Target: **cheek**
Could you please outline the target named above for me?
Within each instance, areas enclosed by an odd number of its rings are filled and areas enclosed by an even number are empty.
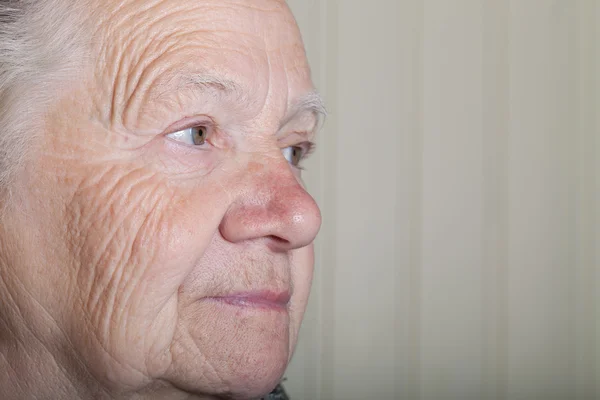
[[[294,284],[294,294],[292,299],[291,320],[291,346],[295,346],[297,336],[307,305],[313,278],[314,264],[314,244],[308,246],[297,250],[293,254],[292,277]]]
[[[84,308],[95,330],[110,331],[108,324],[122,326],[138,320],[152,322],[168,301],[176,295],[179,287],[201,257],[218,227],[218,222],[202,217],[202,208],[197,206],[192,193],[170,186],[165,178],[141,168],[137,169],[112,167],[102,171],[88,171],[84,180],[78,186],[67,208],[67,228],[72,259],[77,260],[77,282]],[[196,201],[209,205],[216,198],[204,197]],[[202,225],[194,224],[193,221],[203,221]],[[137,325],[136,330],[145,328]]]
[[[118,281],[120,285],[159,282],[164,286],[170,286],[186,274],[196,258],[203,252],[203,245],[207,245],[218,225],[207,219],[200,219],[201,207],[194,207],[193,195],[169,185],[165,178],[143,169],[128,169],[110,168],[105,171],[88,174],[86,179],[80,184],[67,207],[68,217],[68,231],[71,237],[72,253],[81,262],[79,284],[92,290],[91,284],[100,287]],[[195,200],[209,205],[214,199],[207,197]],[[189,222],[195,220],[204,222],[201,227]],[[122,274],[117,280],[112,274]],[[196,244],[190,247],[190,241]]]
[[[303,248],[295,250],[292,255],[292,275],[294,283],[294,292],[298,294],[300,300],[301,298],[305,302],[308,297],[312,283],[314,268],[314,244],[311,244]]]
[[[68,322],[75,342],[84,349],[89,347],[86,340],[78,336],[82,321],[103,350],[97,354],[97,345],[83,352],[91,359],[96,359],[105,353],[136,370],[143,370],[147,359],[164,352],[173,338],[178,321],[177,304],[178,290],[201,258],[215,233],[220,222],[218,204],[225,204],[217,190],[206,188],[190,190],[172,186],[164,176],[150,171],[143,166],[134,169],[130,164],[99,169],[87,166],[73,168],[83,179],[71,176],[69,182],[79,182],[65,191],[70,193],[64,208],[66,225],[63,220],[70,262],[72,262],[79,302],[71,314]],[[63,189],[69,186],[63,182]]]
[[[169,202],[172,195],[156,177],[143,170],[126,170],[126,168],[110,167],[105,170],[84,172],[85,176],[76,189],[67,207],[68,231],[71,237],[72,251],[81,264],[89,268],[98,266],[101,270],[108,269],[111,264],[133,263],[140,256],[139,251],[143,246],[145,250],[143,257],[149,260],[156,256],[157,248],[148,245],[154,240],[157,233],[156,229],[160,223],[160,210]]]

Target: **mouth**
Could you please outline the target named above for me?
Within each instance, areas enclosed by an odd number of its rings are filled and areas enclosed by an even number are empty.
[[[235,293],[230,295],[206,298],[206,299],[242,308],[251,308],[260,310],[277,311],[287,311],[291,296],[289,292],[258,291],[258,292]]]

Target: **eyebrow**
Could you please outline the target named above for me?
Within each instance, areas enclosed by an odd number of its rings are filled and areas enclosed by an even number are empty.
[[[313,114],[316,120],[315,131],[320,128],[328,114],[322,97],[315,89],[295,99],[291,108],[280,124],[280,128],[284,126],[299,116],[308,113]],[[202,74],[186,75],[183,80],[183,86],[196,88],[202,90],[209,89],[221,93],[234,96],[239,99],[244,99],[248,97],[247,92],[244,88],[235,81],[215,76]]]
[[[185,87],[190,87],[189,86],[201,89],[212,89],[220,92],[224,92],[229,94],[233,93],[234,94],[242,95],[244,91],[240,85],[231,80],[209,75],[196,74],[184,76],[182,86]]]
[[[314,130],[319,130],[327,116],[327,111],[323,100],[320,94],[315,90],[307,93],[296,99],[289,113],[281,122],[280,128],[284,126],[298,116],[307,113],[313,114],[316,119],[316,122]]]

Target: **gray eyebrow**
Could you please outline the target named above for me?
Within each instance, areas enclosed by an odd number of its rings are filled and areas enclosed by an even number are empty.
[[[317,121],[315,128],[319,129],[327,116],[327,111],[323,100],[320,94],[315,90],[304,95],[296,100],[291,110],[281,123],[281,127],[283,127],[297,116],[304,113],[311,113],[316,117]]]
[[[203,89],[210,89],[228,94],[232,94],[241,99],[247,98],[247,92],[235,81],[220,77],[206,74],[196,74],[183,77],[182,86],[194,86]],[[303,95],[295,101],[287,116],[281,122],[280,127],[284,126],[299,115],[306,113],[312,113],[316,118],[317,122],[316,129],[320,128],[327,115],[327,111],[323,100],[320,94],[315,90]]]
[[[243,95],[244,91],[238,83],[228,79],[210,75],[198,74],[188,75],[184,76],[181,83],[181,87],[185,87],[189,86],[196,87],[203,89],[207,88],[216,90],[220,92],[233,93],[239,95]]]

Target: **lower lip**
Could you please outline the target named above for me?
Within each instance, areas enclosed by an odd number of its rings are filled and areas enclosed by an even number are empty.
[[[268,311],[287,311],[289,300],[289,295],[285,294],[264,293],[256,294],[239,294],[230,296],[214,297],[208,299],[236,307],[245,308],[249,308]]]

